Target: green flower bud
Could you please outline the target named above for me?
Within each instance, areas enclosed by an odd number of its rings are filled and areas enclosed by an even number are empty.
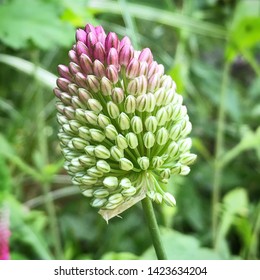
[[[143,137],[144,145],[147,149],[148,147],[148,149],[153,147],[155,143],[155,137],[153,133],[151,132],[146,132]]]
[[[125,100],[124,105],[125,112],[129,114],[132,113],[134,113],[136,109],[136,98],[133,96],[132,95],[128,95]]]
[[[130,120],[128,116],[128,115],[123,112],[119,115],[118,119],[118,123],[120,127],[122,130],[126,130],[130,128]]]
[[[111,147],[110,151],[112,158],[116,160],[117,161],[119,161],[123,156],[124,158],[124,154],[123,151],[118,148],[117,146],[112,146],[114,147]]]
[[[163,172],[162,170],[160,174],[161,178],[165,179],[169,179],[171,175],[171,170],[168,168],[164,169]]]
[[[93,140],[99,142],[103,142],[106,136],[105,136],[103,132],[97,129],[90,129],[90,131],[89,129],[90,135],[92,139]]]
[[[93,189],[87,189],[83,191],[82,194],[87,197],[92,197],[93,195]]]
[[[158,125],[161,126],[165,125],[166,122],[169,121],[167,112],[165,108],[163,106],[156,114],[157,122],[158,120]]]
[[[189,174],[190,172],[190,168],[189,167],[185,165],[181,165],[181,169],[179,174],[184,176],[185,175]]]
[[[86,121],[85,112],[86,111],[80,108],[79,108],[75,110],[75,119],[83,123],[87,122]]]
[[[148,131],[149,131],[153,133],[156,131],[158,124],[157,118],[154,116],[150,116],[146,118],[145,122],[145,126],[147,130]]]
[[[88,141],[92,140],[91,139],[91,136],[88,128],[84,126],[81,126],[78,131],[79,137]]]
[[[125,197],[129,197],[133,196],[136,192],[136,188],[132,186],[129,188],[125,189],[120,193]]]
[[[120,158],[119,163],[120,170],[121,169],[127,171],[129,171],[133,169],[134,168],[133,163],[129,160],[125,158]]]
[[[137,136],[133,133],[131,132],[127,134],[126,137],[126,138],[128,145],[131,149],[135,149],[138,145],[138,141]]]
[[[71,128],[68,123],[66,125],[65,123],[62,127],[62,131],[63,129],[64,133],[71,135],[74,135],[74,132]]]
[[[112,94],[112,91],[113,85],[110,80],[106,77],[102,77],[100,84],[102,94],[105,96],[108,96]]]
[[[78,133],[78,129],[82,126],[81,125],[78,121],[74,120],[71,120],[68,122],[70,127],[72,131]]]
[[[97,198],[104,198],[108,196],[109,195],[109,191],[103,188],[100,188],[98,189],[93,192],[93,196]]]
[[[83,150],[88,144],[89,143],[85,140],[81,138],[73,138],[71,141],[74,148],[78,150]]]
[[[122,195],[119,193],[115,194],[114,194],[109,197],[108,200],[111,204],[115,204],[117,205],[119,204],[124,200]]]
[[[115,102],[117,104],[121,104],[124,100],[124,92],[122,88],[119,88],[117,87],[113,89],[112,92],[112,98],[113,102]]]
[[[190,150],[191,146],[192,146],[192,142],[191,138],[188,138],[180,140],[178,142],[180,152],[184,153]]]
[[[163,157],[156,156],[152,158],[152,164],[153,168],[157,169],[158,168],[159,168],[163,165],[164,161],[162,158]]]
[[[89,87],[89,90],[95,92],[93,93],[97,93],[98,92],[100,88],[100,84],[98,78],[96,76],[92,75],[88,75],[86,79],[86,81]]]
[[[167,142],[169,138],[168,132],[166,128],[162,127],[164,128],[159,129],[156,134],[156,142],[160,145],[165,145]]]
[[[97,118],[97,122],[98,126],[101,126],[99,127],[104,128],[110,124],[111,124],[110,118],[102,114],[99,114]]]
[[[136,108],[139,112],[143,112],[146,111],[147,105],[147,95],[141,95],[137,97],[136,102]]]
[[[156,105],[156,100],[153,94],[152,93],[148,93],[147,95],[147,99],[146,112],[153,112]]]
[[[97,115],[92,111],[85,111],[85,117],[88,123],[92,125],[97,125]]]
[[[94,99],[88,99],[88,105],[89,109],[95,112],[95,113],[99,113],[103,109],[102,106],[98,100]]]
[[[167,192],[163,194],[163,200],[167,205],[172,207],[176,205],[176,201],[175,198],[169,193]]]
[[[159,193],[155,193],[154,197],[154,201],[159,204],[161,204],[163,199],[161,194]]]
[[[82,176],[80,180],[82,183],[83,184],[87,186],[90,186],[96,183],[97,182],[97,178],[96,177],[92,177],[87,175],[83,175],[85,176]]]
[[[118,133],[115,127],[113,127],[115,126],[111,124],[109,125],[105,128],[105,135],[108,139],[113,140],[115,140],[116,136],[117,138]]]
[[[105,198],[95,198],[93,201],[92,199],[91,206],[97,208],[101,208],[107,201],[107,199]]]
[[[178,174],[182,171],[181,170],[182,167],[180,163],[178,163],[174,165],[170,170],[171,170],[171,174]]]
[[[197,155],[190,153],[183,153],[185,154],[181,154],[179,162],[184,165],[189,165],[193,164],[197,157]]]
[[[142,170],[147,170],[149,168],[150,162],[148,157],[141,157],[137,159],[137,161],[139,165]]]
[[[119,183],[120,187],[121,187],[125,189],[132,187],[132,185],[131,181],[127,178],[123,178],[122,180],[121,178],[120,185]]]
[[[84,150],[88,156],[93,157],[95,156],[95,152],[94,152],[95,150],[95,146],[91,145],[89,145],[85,147]]]
[[[103,181],[104,186],[108,188],[109,189],[113,189],[117,187],[118,185],[118,181],[117,177],[109,176],[110,177],[106,177]]]
[[[107,104],[107,110],[109,115],[112,119],[116,119],[119,116],[120,112],[118,107],[114,102],[110,101]]]
[[[131,126],[134,133],[137,134],[141,133],[143,130],[143,126],[141,118],[137,116],[134,116],[131,120]]]
[[[99,145],[95,147],[94,153],[97,158],[106,159],[108,159],[110,157],[110,153],[108,149],[104,146],[103,145]]]
[[[164,88],[159,88],[154,94],[155,99],[156,101],[156,105],[158,106],[160,106],[165,103],[164,102],[166,94],[166,93]]]
[[[79,161],[86,166],[90,166],[96,164],[96,161],[94,157],[90,157],[86,155],[83,155],[79,157]]]
[[[68,123],[68,119],[63,115],[59,114],[57,114],[57,119],[58,123],[62,126],[63,124],[67,124]]]
[[[181,132],[181,125],[179,124],[174,125],[171,129],[170,128],[169,135],[170,139],[174,140],[178,140],[180,136]]]
[[[178,144],[174,141],[172,141],[169,145],[167,149],[167,154],[171,157],[175,157],[178,153],[179,148]]]
[[[87,170],[87,174],[92,177],[101,178],[103,176],[103,172],[99,171],[96,167],[92,167]]]
[[[106,173],[110,172],[110,168],[111,169],[109,164],[105,161],[103,160],[99,160],[98,162],[97,160],[96,166],[99,171]]]
[[[121,134],[120,134],[116,136],[115,142],[119,149],[123,150],[127,148],[128,146],[128,144],[126,138]]]

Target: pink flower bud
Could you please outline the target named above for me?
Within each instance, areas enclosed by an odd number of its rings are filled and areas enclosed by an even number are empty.
[[[148,70],[148,76],[147,74],[148,78],[149,78],[156,73],[157,73],[157,71],[158,63],[155,61],[154,61],[149,65]]]
[[[148,48],[146,48],[142,50],[139,55],[138,60],[141,61],[146,61],[149,65],[153,60],[153,56],[150,49]]]
[[[53,93],[54,91],[55,96],[60,99],[60,98],[62,91],[58,88],[54,88]]]
[[[86,85],[86,79],[84,75],[80,72],[78,72],[75,76],[75,78],[76,84],[80,86],[81,87],[85,87]]]
[[[95,60],[93,64],[93,71],[95,75],[99,78],[103,78],[101,77],[105,76],[105,68],[103,64],[98,60]]]
[[[68,90],[68,86],[70,83],[70,81],[64,78],[58,78],[56,84],[57,82],[57,85],[61,90],[66,92]]]
[[[98,40],[98,42],[101,42],[104,46],[105,42],[106,34],[102,26],[97,26],[95,29]]]
[[[97,37],[95,32],[90,32],[90,34],[89,32],[87,36],[86,43],[87,47],[91,49],[92,51],[94,47],[94,46],[97,42]]]
[[[148,91],[154,92],[159,86],[160,82],[160,76],[157,74],[155,74],[151,76],[148,81]]]
[[[95,27],[93,25],[89,24],[88,23],[85,27],[85,30],[87,34],[91,32],[94,32],[95,34]]]
[[[105,40],[105,48],[106,52],[109,52],[110,48],[112,48],[112,47],[116,49],[118,49],[119,41],[117,36],[116,33],[112,32],[109,32]]]
[[[134,51],[132,46],[130,44],[126,44],[124,45],[123,45],[119,52],[119,63],[122,65],[127,66],[132,58],[133,58]]]
[[[105,61],[106,55],[104,47],[102,43],[101,42],[97,42],[94,47],[94,52],[93,50],[94,57],[100,61],[102,63],[106,62]]]
[[[78,86],[76,84],[72,83],[68,85],[68,90],[71,95],[77,95],[78,90]]]
[[[108,53],[107,58],[107,64],[110,65],[114,65],[117,69],[118,67],[118,53],[116,49],[115,48],[111,48]]]
[[[139,71],[140,67],[139,61],[135,58],[133,58],[128,65],[126,71],[126,77],[130,79],[132,79],[138,76]]]
[[[130,37],[125,36],[125,38],[124,36],[120,42],[120,46],[119,44],[120,50],[124,47],[122,46],[126,46],[125,45],[131,46],[131,42],[129,38]]]
[[[70,72],[69,73],[69,68],[67,66],[63,65],[59,64],[61,65],[58,65],[58,71],[61,77],[62,77],[70,81],[72,81],[72,76]]]
[[[85,31],[82,29],[77,29],[76,34],[76,40],[79,41],[84,42],[82,43],[86,44],[86,36],[87,36]]]
[[[118,81],[118,72],[115,66],[114,65],[110,65],[107,67],[106,74],[107,78],[114,84],[116,84]]]
[[[80,57],[80,65],[82,69],[85,74],[92,74],[93,72],[93,65],[91,60],[88,55],[82,54]]]
[[[68,54],[69,57],[71,61],[78,64],[79,62],[76,52],[74,50],[70,50]]]
[[[82,56],[80,55],[83,54],[89,55],[89,51],[88,47],[83,43],[84,42],[78,41],[76,45],[76,52],[78,57]]]
[[[69,70],[72,75],[74,75],[79,72],[81,71],[81,69],[78,64],[74,63],[75,62],[70,62],[69,65]]]
[[[140,66],[139,75],[145,75],[146,77],[148,70],[148,63],[143,61],[144,62],[140,62]]]

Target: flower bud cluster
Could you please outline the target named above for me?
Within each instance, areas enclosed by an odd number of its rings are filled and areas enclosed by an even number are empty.
[[[95,27],[89,24],[83,29],[78,29],[76,33],[76,43],[69,52],[70,62],[68,66],[62,65],[57,66],[60,76],[57,80],[57,87],[53,91],[59,99],[57,106],[58,113],[57,117],[60,125],[59,137],[63,154],[66,160],[65,168],[72,178],[72,182],[81,188],[83,195],[91,198],[91,205],[97,208],[109,210],[114,209],[130,199],[138,195],[140,189],[146,188],[146,193],[153,200],[159,203],[164,202],[171,206],[175,204],[175,199],[170,193],[165,192],[167,184],[172,174],[187,175],[191,168],[187,167],[195,161],[196,155],[190,153],[191,139],[187,137],[192,128],[182,96],[176,93],[176,85],[170,76],[165,75],[163,66],[154,61],[151,51],[147,48],[136,52],[127,36],[120,41],[115,33],[111,32],[106,34],[101,26]]]

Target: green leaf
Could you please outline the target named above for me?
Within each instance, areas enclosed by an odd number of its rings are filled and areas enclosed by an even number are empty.
[[[36,46],[42,49],[48,49],[53,48],[56,46],[67,46],[73,41],[73,30],[72,26],[61,21],[57,12],[56,6],[52,2],[48,2],[39,0],[35,1],[27,0],[15,0],[4,3],[0,7],[0,38],[2,42],[11,47],[16,49],[30,47],[31,42]]]

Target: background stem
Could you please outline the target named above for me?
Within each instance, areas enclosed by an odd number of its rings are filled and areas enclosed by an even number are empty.
[[[162,242],[159,229],[155,215],[152,203],[149,197],[145,197],[142,201],[142,204],[146,219],[150,232],[153,244],[158,260],[166,260],[167,258]]]
[[[222,154],[223,150],[224,135],[225,121],[225,106],[227,86],[228,81],[229,63],[225,62],[224,68],[221,88],[220,99],[219,111],[217,125],[216,147],[215,152],[215,160],[213,178],[213,183],[212,206],[212,224],[213,240],[214,246],[216,246],[216,242],[218,222],[218,206],[220,194],[220,189],[222,173],[222,166],[218,164],[218,162]]]

